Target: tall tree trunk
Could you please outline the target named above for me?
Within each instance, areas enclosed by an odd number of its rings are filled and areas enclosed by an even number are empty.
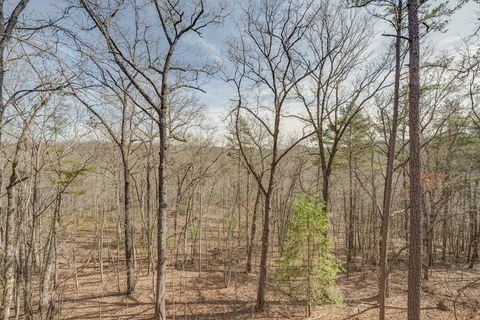
[[[166,122],[164,117],[162,117],[161,124],[159,125],[160,137],[160,141],[158,183],[159,203],[157,213],[157,263],[156,294],[156,303],[155,320],[166,320],[165,300],[166,282],[165,284],[166,276],[166,212],[167,208],[166,197],[166,170],[165,166],[166,154],[166,127],[165,129]]]
[[[477,198],[477,192],[478,182],[476,182],[470,191],[470,208],[471,230],[470,252],[469,261],[469,269],[473,268],[476,261],[478,257],[478,244],[479,240],[478,221],[477,202],[476,204]]]
[[[151,205],[151,183],[150,172],[152,168],[150,166],[150,160],[149,158],[146,170],[146,193],[145,206],[147,230],[147,234],[148,266],[148,273],[150,272],[150,268],[153,268],[152,253],[152,238]]]
[[[447,262],[446,261],[447,242],[448,238],[448,227],[447,223],[449,215],[449,210],[450,206],[449,203],[450,199],[449,174],[447,171],[446,175],[445,184],[446,186],[444,192],[444,197],[443,202],[444,204],[442,220],[442,256],[441,258],[443,263]]]
[[[156,286],[155,309],[155,320],[166,320],[165,300],[166,290],[166,246],[167,202],[167,178],[166,173],[167,147],[168,143],[167,138],[168,96],[169,96],[168,77],[168,73],[170,66],[172,56],[175,48],[175,44],[171,45],[166,57],[163,72],[161,90],[160,108],[157,110],[158,116],[159,142],[158,177],[158,198],[157,221],[157,270]]]
[[[22,286],[26,291],[27,286],[24,275],[25,273],[27,245],[26,237],[27,229],[28,211],[27,204],[27,200],[20,196],[20,192],[17,198],[18,221],[16,253],[17,258],[16,265],[16,286],[15,291],[16,309],[15,316],[17,320],[20,315],[21,290]]]
[[[5,72],[5,50],[17,23],[19,17],[26,7],[29,1],[30,0],[19,0],[11,13],[10,17],[5,17],[5,0],[0,0],[0,150],[2,150],[3,116],[4,117],[6,106],[4,102],[3,88]],[[8,230],[2,230],[3,223],[5,222],[5,228],[7,225],[7,221],[4,221],[2,203],[2,199],[0,196],[0,247],[2,247],[3,240],[5,240],[4,245],[8,246],[6,241]],[[2,190],[3,182],[3,167],[0,163],[0,190]],[[7,209],[7,217],[8,215],[8,207]]]
[[[329,184],[330,180],[331,170],[328,166],[325,171],[324,173],[323,171],[322,184],[322,198],[325,210],[328,211],[329,199]]]
[[[419,29],[418,12],[418,0],[410,0],[408,4],[408,16],[409,46],[410,50],[409,55],[409,122],[410,156],[409,164],[410,172],[410,214],[409,257],[408,282],[408,320],[416,320],[420,319],[420,306],[422,251],[422,207],[421,166],[420,121],[420,79],[419,75],[420,61]]]
[[[372,245],[372,249],[370,253],[370,264],[377,266],[377,255],[379,252],[378,248],[377,229],[378,220],[377,213],[377,197],[375,175],[376,177],[375,159],[376,153],[374,148],[371,148],[370,161],[371,184],[372,200],[370,211],[371,220],[370,229],[370,237]]]
[[[121,146],[122,150],[121,151],[122,158],[124,187],[123,194],[123,201],[124,219],[125,229],[124,227],[125,243],[126,266],[127,284],[126,293],[130,294],[134,291],[135,285],[134,253],[133,242],[133,227],[131,215],[130,210],[130,182],[129,165],[127,156],[123,146]]]
[[[349,196],[348,217],[346,222],[348,226],[347,229],[347,277],[349,276],[351,269],[352,256],[352,252],[354,245],[354,210],[353,187],[353,175],[352,152],[352,129],[350,126],[349,130],[348,153],[348,162],[349,184]]]
[[[16,240],[14,235],[15,233],[15,228],[14,224],[16,211],[15,196],[15,191],[16,173],[14,168],[7,189],[7,212],[5,230],[5,252],[3,264],[4,268],[3,282],[4,286],[3,290],[2,313],[2,320],[8,320],[13,296],[15,264],[15,246]]]
[[[3,89],[5,70],[4,66],[5,44],[1,42],[0,47],[0,151],[3,148],[2,144],[3,128],[3,119],[5,111],[5,107],[3,93]],[[3,201],[3,197],[0,197],[0,247],[3,248],[6,243],[7,230],[3,228],[5,224],[6,227],[6,222],[4,219]],[[2,37],[5,31],[4,20],[4,0],[0,0],[0,33]],[[3,178],[4,174],[3,170],[3,166],[0,162],[0,193],[3,188]]]
[[[273,191],[275,179],[275,175],[277,166],[278,138],[280,126],[280,109],[277,104],[276,108],[275,121],[273,134],[272,159],[270,165],[270,172],[267,189],[264,195],[264,217],[262,235],[262,243],[260,263],[260,269],[256,305],[256,310],[263,311],[265,306],[265,296],[267,281],[267,266],[269,242],[270,222],[271,198]]]
[[[429,219],[430,214],[429,210],[427,208],[426,200],[428,193],[428,192],[422,198],[422,214],[425,214],[425,217],[423,217],[423,224],[422,243],[425,256],[424,263],[422,263],[423,267],[423,279],[428,281],[429,272],[428,261],[428,255],[429,251],[428,246],[429,239],[430,221],[430,217]]]
[[[48,238],[47,243],[47,249],[45,258],[44,267],[42,271],[41,286],[40,298],[39,307],[39,311],[42,318],[48,311],[51,300],[49,291],[52,273],[55,267],[56,261],[56,247],[58,224],[58,219],[60,211],[62,200],[61,190],[57,191],[57,198],[55,204],[54,210],[54,214],[52,218],[51,227]],[[58,190],[61,188],[57,187]]]
[[[2,91],[4,74],[3,69],[3,53],[4,49],[0,46],[0,151],[3,147],[2,141],[3,125],[3,115],[4,111],[3,100],[3,89]],[[0,247],[4,248],[5,244],[7,230],[3,228],[6,224],[4,215],[3,198],[4,197],[0,197]],[[0,163],[0,191],[3,190],[3,182],[4,172],[3,165],[4,164]],[[3,21],[0,21],[0,24],[3,25]],[[1,26],[0,31],[1,33]]]
[[[33,319],[33,310],[31,302],[32,293],[31,292],[33,267],[34,265],[34,256],[36,253],[36,241],[37,219],[38,191],[38,185],[39,175],[38,166],[39,162],[38,151],[40,147],[39,146],[34,156],[35,162],[35,166],[33,174],[32,190],[31,213],[31,218],[30,243],[31,245],[26,247],[26,254],[23,277],[24,277],[24,302],[23,300],[25,318],[28,320]]]
[[[263,222],[262,239],[260,266],[259,282],[257,294],[256,307],[257,311],[263,311],[265,306],[265,296],[267,280],[267,267],[268,255],[269,241],[270,223],[271,197],[273,189],[273,175],[275,171],[275,166],[273,166],[271,173],[270,179],[269,186],[265,195],[264,220]]]
[[[252,221],[250,233],[250,236],[247,249],[246,271],[247,272],[251,272],[252,268],[252,260],[253,250],[255,243],[256,228],[259,203],[260,205],[261,191],[259,187],[258,189],[254,206]]]
[[[381,227],[380,256],[380,266],[379,289],[378,301],[379,305],[379,320],[385,320],[385,302],[388,290],[387,286],[388,282],[388,263],[387,259],[388,237],[392,192],[396,143],[398,127],[400,82],[401,70],[401,47],[402,25],[402,0],[398,0],[397,5],[396,37],[395,44],[395,73],[394,94],[393,107],[392,124],[388,142],[387,159],[387,164],[383,199]]]
[[[12,299],[13,297],[15,265],[15,253],[17,240],[15,236],[16,227],[15,220],[17,212],[17,206],[15,196],[15,190],[16,186],[19,182],[17,174],[17,170],[19,162],[19,155],[22,142],[28,126],[28,123],[23,129],[21,134],[16,144],[12,162],[9,183],[6,188],[7,192],[7,213],[5,227],[5,250],[3,264],[3,285],[2,320],[8,320]],[[0,7],[3,8],[3,3]]]

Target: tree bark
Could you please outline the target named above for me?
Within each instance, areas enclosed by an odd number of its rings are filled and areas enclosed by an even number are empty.
[[[260,272],[258,286],[256,305],[256,311],[263,311],[265,307],[265,296],[267,281],[267,269],[268,253],[269,243],[270,221],[270,212],[271,206],[270,202],[271,196],[273,189],[273,174],[276,169],[272,168],[270,180],[269,187],[265,196],[265,200],[264,217],[262,235],[262,242],[260,264]]]
[[[166,57],[163,72],[161,88],[161,92],[160,107],[157,112],[159,117],[158,119],[159,139],[160,143],[159,148],[158,173],[158,194],[159,200],[157,214],[157,271],[156,286],[155,309],[155,320],[166,320],[165,300],[166,290],[166,229],[167,207],[167,183],[166,179],[167,143],[167,136],[168,96],[169,92],[168,81],[168,73],[172,56],[175,48],[175,44],[171,45]]]
[[[472,231],[471,232],[470,254],[469,259],[469,269],[473,268],[475,263],[478,258],[478,251],[479,235],[478,220],[477,203],[476,205],[478,181],[476,182],[473,187],[471,191],[470,202],[471,226]]]
[[[347,277],[349,276],[351,269],[352,257],[352,253],[354,245],[354,214],[353,179],[353,175],[352,142],[352,129],[350,126],[349,130],[348,153],[348,164],[349,186],[349,202],[347,219],[346,223],[348,227],[347,230]]]
[[[420,64],[419,28],[418,11],[418,0],[410,0],[408,4],[408,18],[409,46],[410,50],[409,55],[409,121],[410,155],[409,165],[410,173],[410,197],[409,258],[408,281],[408,320],[420,320],[421,292],[422,241],[422,198],[421,175],[420,110],[420,78],[419,74]]]
[[[2,320],[8,320],[9,318],[10,309],[13,297],[15,262],[14,252],[15,248],[15,241],[14,232],[15,230],[14,223],[16,211],[15,196],[15,190],[16,174],[14,167],[10,180],[10,183],[7,187],[7,213],[5,231],[5,243],[4,270],[4,282],[2,308]]]
[[[258,209],[260,201],[261,195],[261,191],[259,187],[258,189],[255,201],[253,214],[249,240],[247,250],[246,272],[251,272],[252,268],[252,260],[253,250],[255,242],[256,228],[258,212]]]
[[[125,153],[124,147],[122,144],[121,148],[123,171],[124,188],[123,192],[124,225],[125,224],[124,230],[125,240],[126,269],[127,280],[127,284],[126,293],[129,294],[133,293],[135,286],[134,252],[133,243],[133,228],[131,215],[130,210],[130,177],[129,168],[128,157]]]
[[[264,210],[264,217],[262,235],[262,243],[260,263],[260,270],[257,295],[256,306],[256,311],[263,311],[265,307],[265,294],[267,282],[267,270],[268,252],[269,244],[270,222],[271,198],[274,186],[276,169],[277,168],[278,138],[280,127],[280,116],[281,118],[280,109],[282,107],[276,104],[276,109],[273,135],[272,158],[270,166],[269,180],[267,189],[265,193]]]

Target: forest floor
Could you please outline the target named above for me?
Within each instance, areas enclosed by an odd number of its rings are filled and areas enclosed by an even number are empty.
[[[300,319],[305,318],[305,306],[301,303],[290,303],[287,297],[277,293],[271,288],[268,295],[268,307],[265,313],[254,313],[253,309],[255,300],[257,279],[254,274],[238,273],[227,288],[225,284],[224,271],[213,269],[201,272],[200,277],[198,271],[179,271],[169,270],[167,302],[168,319]],[[62,319],[152,319],[154,310],[152,276],[143,272],[139,275],[135,294],[128,297],[118,291],[116,275],[106,272],[102,284],[98,271],[93,265],[79,271],[79,289],[77,290],[73,281],[63,289],[63,300],[61,308]],[[352,275],[348,278],[342,277],[339,282],[344,299],[343,305],[328,305],[313,308],[310,319],[377,319],[376,297],[377,287],[375,272],[365,272]],[[455,319],[453,304],[458,289],[468,284],[471,279],[478,278],[478,270],[461,271],[434,270],[429,281],[425,283],[422,292],[422,307],[423,319]],[[407,279],[405,272],[395,271],[390,280],[390,296],[387,301],[387,319],[406,319]],[[456,304],[456,319],[480,319],[478,312],[480,292],[477,287],[476,291],[463,292]]]
[[[149,269],[146,259],[137,259],[137,281],[135,293],[130,296],[124,295],[124,259],[116,262],[116,243],[112,234],[104,234],[101,266],[98,257],[98,239],[91,232],[92,228],[84,228],[84,231],[64,238],[59,259],[59,285],[56,291],[58,301],[57,306],[61,319],[152,319],[154,311],[153,273]],[[197,266],[190,264],[180,270],[175,265],[174,260],[170,258],[167,276],[167,311],[169,319],[302,319],[306,318],[305,304],[301,302],[290,302],[289,298],[274,287],[269,285],[267,298],[268,306],[264,313],[254,313],[257,281],[256,273],[248,274],[242,271],[243,259],[238,264],[238,270],[225,268],[225,249],[219,249],[216,240],[209,239],[205,244],[202,268],[200,273]],[[480,281],[480,268],[469,269],[463,264],[449,267],[436,267],[432,269],[429,280],[423,283],[422,294],[422,319],[480,319]],[[368,271],[357,271],[341,277],[338,284],[343,296],[344,301],[342,305],[329,305],[313,307],[310,319],[374,319],[378,317],[378,309],[376,305],[377,283],[377,269],[373,267]],[[406,319],[407,277],[405,262],[400,260],[390,276],[390,295],[387,301],[387,319]],[[229,241],[222,241],[221,247],[227,248]],[[256,263],[252,270],[258,270]],[[175,256],[172,251],[170,257]]]

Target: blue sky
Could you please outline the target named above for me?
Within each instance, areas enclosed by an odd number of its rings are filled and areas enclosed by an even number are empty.
[[[480,9],[479,5],[471,1],[452,16],[445,33],[431,33],[428,37],[427,42],[434,50],[434,52],[451,51],[460,46],[463,38],[471,35],[478,24],[478,20]],[[185,39],[199,45],[206,54],[225,60],[226,43],[228,39],[235,35],[236,26],[236,22],[240,9],[237,1],[229,0],[229,5],[233,13],[226,20],[225,24],[217,27],[211,28],[205,31],[202,38],[194,36]],[[207,93],[199,95],[200,102],[205,105],[205,109],[208,117],[212,122],[220,123],[225,115],[230,99],[234,98],[234,92],[230,86],[220,79],[214,79],[204,87]],[[32,14],[40,16],[52,15],[67,4],[67,1],[61,0],[31,0],[28,9]],[[386,26],[380,23],[374,24],[375,32],[379,34],[391,32]],[[212,0],[214,5],[216,0]]]
[[[474,2],[470,2],[454,14],[451,18],[446,31],[442,33],[438,32],[429,34],[425,44],[438,53],[446,51],[452,52],[462,44],[462,39],[471,35],[479,24],[478,17],[479,19],[480,6]],[[235,93],[230,86],[220,80],[215,80],[210,83],[206,89],[207,93],[200,96],[200,100],[205,104],[210,113],[211,117],[217,117],[217,122],[225,116],[229,99],[235,98]],[[225,25],[217,28],[206,33],[203,41],[206,48],[212,48],[212,54],[219,54],[225,57],[225,40],[235,34],[235,25],[230,18]],[[380,23],[376,23],[374,27],[377,34],[388,33],[392,33],[386,26]],[[240,9],[237,6],[236,10]]]

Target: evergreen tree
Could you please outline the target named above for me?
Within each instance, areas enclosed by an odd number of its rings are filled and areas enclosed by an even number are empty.
[[[333,254],[330,248],[331,240],[325,236],[331,228],[330,222],[330,216],[324,209],[323,203],[303,194],[294,202],[292,218],[288,226],[286,245],[282,256],[279,261],[281,267],[277,273],[277,279],[287,284],[287,288],[291,296],[300,292],[306,292],[307,313],[310,314],[310,305],[322,303],[341,303],[341,296],[335,285],[339,274],[343,269],[340,262]]]

